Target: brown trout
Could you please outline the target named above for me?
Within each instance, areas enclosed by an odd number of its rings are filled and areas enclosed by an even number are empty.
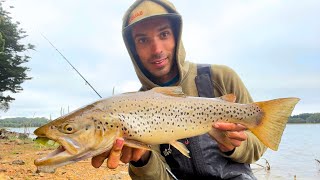
[[[185,145],[177,140],[203,134],[208,132],[212,129],[212,125],[217,122],[239,123],[247,127],[250,131],[254,133],[261,142],[273,150],[277,150],[287,121],[299,99],[297,98],[284,98],[261,102],[257,102],[249,104],[243,104],[235,103],[235,96],[231,94],[216,98],[189,97],[184,95],[180,87],[158,87],[151,90],[143,92],[126,93],[114,96],[95,102],[59,118],[35,130],[35,135],[53,140],[60,144],[59,148],[45,157],[37,159],[34,162],[40,172],[54,172],[56,168],[68,164],[95,156],[110,150],[115,140],[120,137],[124,138],[126,146],[151,150],[149,146],[168,143],[185,155],[189,157],[189,152]]]

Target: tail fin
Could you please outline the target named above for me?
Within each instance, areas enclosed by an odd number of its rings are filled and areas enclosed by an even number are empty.
[[[291,114],[295,106],[300,99],[298,98],[283,98],[267,101],[253,103],[259,106],[262,110],[263,114],[260,124],[254,128],[250,129],[257,137],[260,141],[271,149],[277,151],[280,143],[282,135],[289,117]]]

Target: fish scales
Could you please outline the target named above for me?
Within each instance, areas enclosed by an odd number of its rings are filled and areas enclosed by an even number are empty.
[[[147,98],[144,97],[147,93],[141,92],[143,96],[139,96],[139,94],[126,94],[115,97],[111,103],[107,102],[102,102],[100,103],[112,104],[105,109],[111,109],[112,114],[119,119],[121,128],[124,132],[124,135],[136,140],[145,142],[151,144],[167,143],[171,141],[173,136],[179,139],[181,138],[190,137],[208,132],[212,128],[213,122],[221,121],[226,122],[244,121],[243,123],[250,127],[250,125],[243,120],[250,120],[258,116],[257,114],[261,113],[261,109],[255,105],[245,105],[227,102],[210,98],[180,98],[153,93]],[[117,126],[111,125],[114,129]],[[110,124],[108,128],[112,128]]]
[[[271,149],[277,150],[288,119],[299,100],[298,98],[282,98],[266,101],[243,104],[235,103],[235,96],[230,94],[217,98],[188,97],[184,95],[180,87],[158,87],[151,90],[144,92],[127,93],[111,97],[95,102],[50,122],[35,130],[35,135],[56,141],[61,145],[58,149],[46,156],[35,160],[35,164],[40,172],[53,172],[58,167],[88,158],[111,150],[113,144],[117,138],[124,138],[125,146],[144,149],[151,150],[149,145],[168,143],[177,149],[186,156],[189,157],[189,152],[185,145],[176,140],[203,134],[213,130],[212,125],[217,122],[223,122],[238,123],[247,127],[264,144]],[[213,137],[216,135],[210,133]]]

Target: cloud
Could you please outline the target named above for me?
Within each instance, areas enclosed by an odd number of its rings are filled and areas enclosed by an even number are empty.
[[[140,87],[141,89],[141,84],[140,82],[136,80],[137,81],[127,81],[120,84],[119,87],[115,86],[115,92],[119,93],[132,92],[139,91]]]
[[[188,60],[201,63],[225,64],[233,68],[242,78],[254,98],[258,100],[264,100],[291,95],[300,97],[304,100],[297,107],[297,112],[304,112],[316,111],[320,103],[320,98],[314,98],[314,92],[319,91],[319,76],[320,40],[319,36],[320,26],[318,22],[320,15],[318,9],[320,2],[316,1],[307,1],[302,3],[275,0],[251,1],[191,1],[187,3],[180,0],[172,0],[183,16],[184,22],[183,40],[186,48]],[[139,90],[140,86],[128,54],[123,43],[121,33],[122,15],[133,1],[110,1],[98,0],[93,2],[72,0],[66,1],[50,0],[46,1],[30,0],[5,1],[6,4],[14,5],[15,9],[9,9],[14,19],[21,22],[21,27],[26,30],[29,37],[24,41],[36,44],[36,51],[28,52],[32,58],[26,65],[32,69],[28,74],[34,78],[23,84],[24,91],[19,94],[15,94],[16,100],[12,105],[7,115],[31,116],[39,114],[59,116],[61,107],[72,110],[94,101],[100,99],[81,78],[48,43],[39,33],[44,33],[54,44],[84,76],[103,97],[110,97],[114,86],[116,94],[124,92]]]

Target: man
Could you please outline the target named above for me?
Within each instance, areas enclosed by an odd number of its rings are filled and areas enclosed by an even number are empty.
[[[228,123],[220,123],[214,125],[212,131],[208,134],[193,138],[182,140],[180,142],[185,142],[190,151],[191,158],[189,159],[180,154],[175,152],[176,150],[165,145],[154,147],[154,151],[147,151],[139,149],[135,149],[124,146],[123,139],[117,139],[110,153],[97,156],[92,159],[92,165],[95,167],[100,167],[104,160],[108,157],[107,164],[108,168],[116,168],[120,162],[129,163],[129,173],[132,179],[172,179],[171,170],[178,179],[194,179],[198,177],[202,179],[255,179],[249,166],[249,164],[259,159],[267,148],[250,132],[246,130],[244,126],[238,124]],[[185,53],[181,39],[182,27],[182,20],[180,15],[171,3],[165,0],[136,0],[126,13],[123,20],[123,38],[133,63],[136,72],[139,79],[142,84],[141,90],[148,90],[158,86],[181,86],[185,94],[189,96],[198,96],[195,80],[197,73],[197,65],[191,62],[185,61]],[[211,77],[213,88],[213,93],[216,97],[231,93],[236,94],[238,103],[249,103],[253,101],[247,90],[238,76],[234,71],[225,66],[211,65],[209,70],[213,73]]]

